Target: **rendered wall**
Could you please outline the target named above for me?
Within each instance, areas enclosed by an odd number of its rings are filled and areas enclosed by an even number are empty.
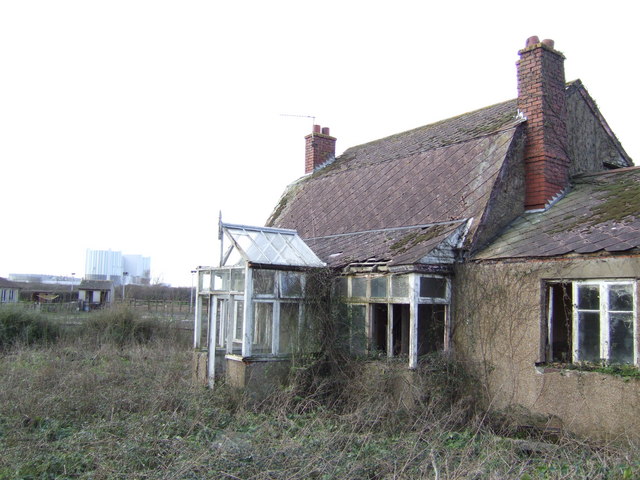
[[[640,278],[640,256],[613,258],[563,259],[552,261],[525,261],[516,263],[478,264],[464,264],[457,270],[454,291],[454,344],[457,353],[477,366],[485,387],[487,405],[494,409],[504,409],[510,406],[523,406],[532,413],[546,415],[554,425],[559,419],[566,430],[580,434],[603,438],[621,435],[640,436],[640,380],[599,373],[537,368],[535,364],[544,360],[546,314],[544,285],[546,280],[561,279]]]
[[[290,369],[290,362],[286,360],[252,359],[244,359],[239,356],[234,356],[228,355],[226,361],[226,371],[225,375],[227,384],[233,387],[243,389],[248,396],[258,401],[265,398],[273,390],[286,383]]]

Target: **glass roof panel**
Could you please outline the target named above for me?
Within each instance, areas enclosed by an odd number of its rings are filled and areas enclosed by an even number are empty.
[[[221,223],[222,228],[226,235],[238,249],[246,261],[265,264],[313,267],[320,267],[325,265],[297,234],[294,230],[290,230],[227,224]]]

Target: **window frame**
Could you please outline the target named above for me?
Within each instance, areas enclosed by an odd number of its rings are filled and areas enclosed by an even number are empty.
[[[553,361],[554,356],[558,353],[553,351],[554,340],[553,336],[554,326],[556,315],[553,305],[552,285],[564,284],[570,286],[571,290],[570,347],[569,351],[571,363],[588,362],[603,362],[607,364],[614,364],[618,362],[610,362],[611,356],[610,334],[611,322],[611,314],[622,313],[631,313],[632,319],[632,329],[633,361],[630,365],[638,366],[639,357],[638,332],[638,283],[636,279],[615,278],[611,279],[582,279],[547,281],[545,283],[547,298],[546,339],[548,352],[545,356],[548,361]],[[580,330],[580,313],[598,313],[599,358],[592,360],[584,360],[584,354],[580,348],[583,334]],[[620,285],[630,286],[632,297],[632,310],[614,310],[609,307],[609,294],[611,287]],[[581,286],[598,286],[598,308],[579,308]]]

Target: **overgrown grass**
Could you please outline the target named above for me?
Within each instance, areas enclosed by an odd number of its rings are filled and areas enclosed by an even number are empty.
[[[258,404],[247,403],[239,393],[220,384],[214,391],[193,384],[191,377],[191,350],[187,342],[181,342],[172,330],[161,328],[142,341],[135,334],[104,336],[105,328],[63,337],[56,343],[13,346],[0,357],[0,479],[90,478],[95,479],[189,479],[212,478],[243,479],[505,479],[628,479],[640,476],[640,459],[635,445],[592,445],[564,437],[551,442],[544,438],[517,438],[492,430],[482,412],[475,407],[473,381],[455,360],[437,356],[425,361],[415,373],[408,373],[402,366],[384,362],[345,364],[331,371],[322,361],[298,369],[291,384]],[[410,388],[402,375],[415,375]]]

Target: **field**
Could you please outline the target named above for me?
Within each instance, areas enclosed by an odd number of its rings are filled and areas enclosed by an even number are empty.
[[[371,374],[357,362],[342,365],[314,364],[299,368],[291,384],[261,403],[249,402],[240,393],[221,386],[212,391],[192,383],[190,339],[171,324],[141,320],[128,311],[116,311],[89,318],[85,327],[37,335],[31,322],[32,334],[9,338],[6,317],[0,326],[0,416],[0,479],[49,479],[60,478],[115,479],[413,479],[418,478],[441,479],[628,479],[640,477],[639,449],[631,443],[600,445],[562,435],[550,437],[510,427],[507,415],[487,415],[475,405],[473,379],[450,360],[437,360],[425,370],[425,387],[431,392],[415,405],[402,407],[389,400],[389,383]],[[0,309],[0,317],[10,315]]]

